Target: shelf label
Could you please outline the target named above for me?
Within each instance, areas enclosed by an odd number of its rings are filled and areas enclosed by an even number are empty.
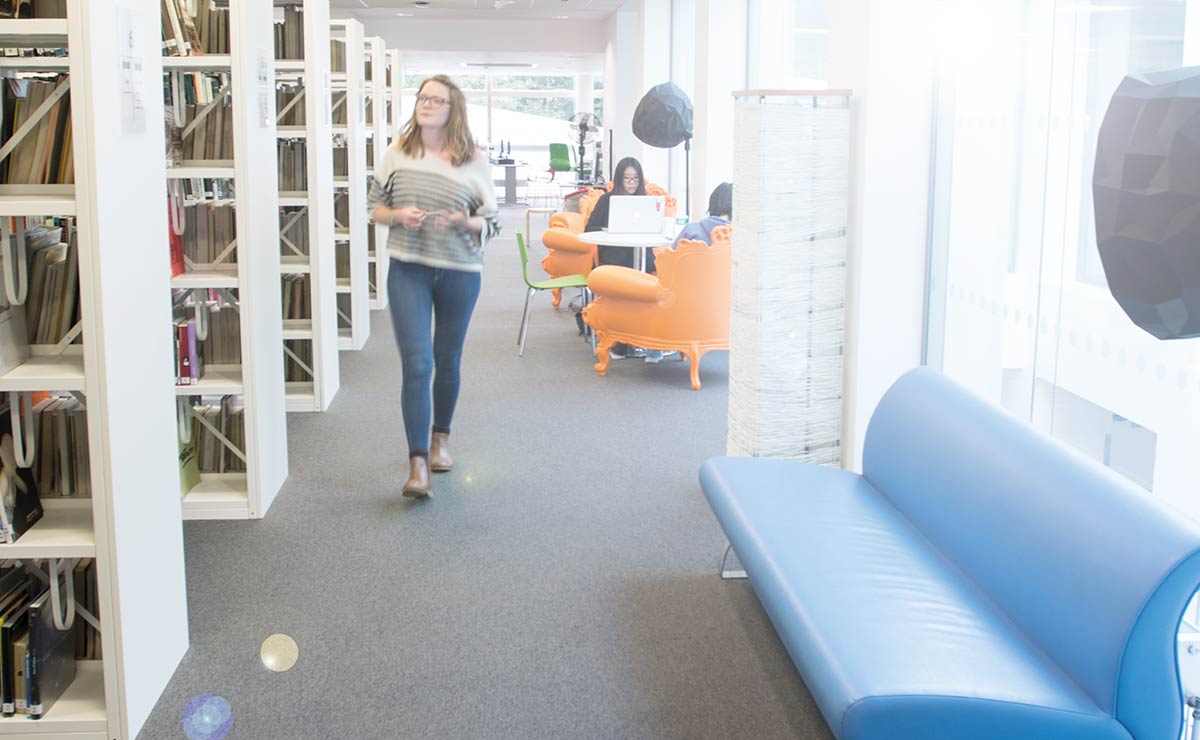
[[[145,76],[143,70],[144,52],[138,30],[139,14],[128,8],[117,8],[118,24],[119,79],[121,103],[121,130],[123,135],[142,134],[146,132],[145,86]]]
[[[274,117],[273,104],[274,99],[271,67],[268,63],[265,51],[259,47],[257,65],[257,97],[259,126],[263,128],[271,128]]]

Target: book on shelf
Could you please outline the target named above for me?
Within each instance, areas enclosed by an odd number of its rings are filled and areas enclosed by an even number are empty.
[[[6,544],[15,542],[42,518],[43,510],[36,479],[30,467],[20,467],[16,462],[11,414],[6,400],[0,407],[0,543]],[[27,435],[22,434],[23,441]],[[26,454],[33,453],[27,449]]]
[[[185,496],[202,481],[198,461],[198,453],[195,443],[191,440],[184,442],[180,440],[179,445],[179,457],[181,494]]]

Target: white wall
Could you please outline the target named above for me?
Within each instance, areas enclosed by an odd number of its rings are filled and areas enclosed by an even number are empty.
[[[839,0],[830,4],[829,88],[852,88],[856,98],[856,128],[852,155],[854,162],[850,219],[850,271],[848,296],[846,441],[844,463],[847,468],[861,469],[861,454],[867,423],[882,395],[900,374],[920,363],[923,337],[932,106],[932,37],[935,0],[914,0],[903,4],[879,0]]]
[[[733,92],[747,89],[746,44],[747,0],[696,0],[694,30],[696,55],[694,69],[695,134],[692,152],[692,177],[690,217],[694,219],[704,214],[710,192],[721,182],[733,180],[733,135],[734,109]]]

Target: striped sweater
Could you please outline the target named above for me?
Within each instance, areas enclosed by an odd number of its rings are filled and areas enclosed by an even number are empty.
[[[417,263],[432,267],[478,272],[482,270],[484,244],[499,233],[500,227],[490,165],[485,155],[477,152],[473,159],[457,167],[433,155],[414,160],[394,146],[389,146],[370,183],[369,206],[371,211],[380,206],[395,208],[413,206],[429,213],[419,230],[408,231],[401,225],[394,225],[389,230],[387,249],[390,256],[400,261]],[[477,237],[464,229],[448,225],[438,228],[436,212],[460,211],[465,207],[470,215],[483,217],[486,223],[481,236]]]

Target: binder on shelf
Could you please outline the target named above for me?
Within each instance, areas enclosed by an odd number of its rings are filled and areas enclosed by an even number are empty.
[[[54,619],[49,591],[45,591],[28,606],[29,645],[27,659],[27,716],[33,720],[41,719],[70,685],[76,674],[76,663],[72,628],[58,630]],[[59,577],[52,572],[51,577]]]

